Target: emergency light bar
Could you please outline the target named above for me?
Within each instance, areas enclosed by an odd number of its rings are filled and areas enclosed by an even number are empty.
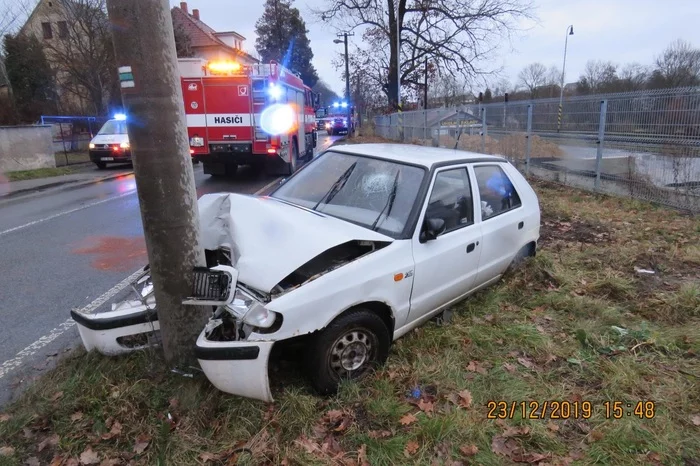
[[[126,115],[121,113],[114,115],[114,119],[118,121],[125,121],[126,119]]]
[[[207,64],[208,69],[212,72],[219,73],[223,73],[239,71],[241,68],[241,64],[237,62],[223,61],[214,61]]]

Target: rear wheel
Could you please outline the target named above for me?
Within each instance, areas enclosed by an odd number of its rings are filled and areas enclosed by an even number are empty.
[[[288,175],[293,174],[297,169],[298,162],[299,158],[299,152],[298,143],[295,139],[292,144],[292,150],[291,159],[288,163]]]
[[[318,334],[307,349],[307,356],[309,377],[314,388],[321,394],[325,395],[335,393],[340,382],[344,380],[358,380],[366,376],[376,367],[384,363],[387,359],[391,340],[390,334],[384,322],[376,313],[364,308],[358,308],[339,317]]]
[[[98,169],[102,170],[106,168],[107,164],[106,163],[101,161],[94,162]]]

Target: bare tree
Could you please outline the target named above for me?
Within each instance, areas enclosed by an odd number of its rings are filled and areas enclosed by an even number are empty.
[[[538,89],[547,84],[547,68],[542,63],[532,63],[524,68],[518,75],[519,83],[530,92],[530,97],[534,98],[538,97]]]
[[[0,10],[0,38],[2,38],[9,34],[13,34],[20,26],[21,19],[29,15],[31,8],[29,0],[15,0],[6,2]],[[11,87],[4,62],[4,42],[0,40],[0,83],[6,83],[11,92]]]
[[[429,87],[429,99],[438,102],[440,106],[451,107],[459,105],[463,103],[467,97],[467,87],[466,83],[462,82],[455,76],[447,73],[443,73],[434,80],[432,87]]]
[[[381,70],[374,77],[381,80],[391,105],[396,106],[398,101],[396,81],[399,75],[402,84],[420,85],[419,71],[428,57],[438,70],[458,75],[465,81],[491,73],[483,64],[516,27],[517,20],[528,16],[532,5],[529,0],[327,0],[327,7],[314,11],[321,21],[334,23],[339,28],[351,30],[362,26],[366,27],[363,38],[373,52],[364,55],[371,60],[377,60],[371,70]],[[397,46],[397,23],[401,38],[400,71],[396,68]]]
[[[577,84],[578,91],[582,94],[608,92],[613,91],[618,79],[617,74],[617,66],[609,61],[593,60],[589,60],[586,64],[583,75],[581,75]]]
[[[654,87],[674,87],[695,86],[700,84],[700,49],[694,48],[688,42],[678,39],[670,44],[662,54],[657,58],[655,63],[656,67],[653,78],[655,82]],[[664,84],[660,86],[657,84]]]
[[[645,88],[650,75],[648,68],[638,63],[628,63],[619,71],[619,91],[624,92],[637,91]]]
[[[105,0],[58,0],[65,13],[66,19],[63,33],[59,30],[58,40],[47,42],[48,57],[55,67],[57,74],[57,82],[60,88],[76,97],[88,106],[81,111],[99,115],[106,114],[109,97],[119,98],[114,51],[111,41],[110,26],[107,18]]]

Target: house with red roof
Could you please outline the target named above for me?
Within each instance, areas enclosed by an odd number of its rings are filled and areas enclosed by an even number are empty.
[[[244,64],[254,64],[259,62],[256,58],[243,51],[243,43],[247,38],[233,31],[218,32],[211,28],[200,19],[200,12],[197,8],[189,12],[187,2],[181,2],[179,7],[172,8],[173,25],[180,28],[189,36],[191,49],[195,57],[210,60],[232,60]]]

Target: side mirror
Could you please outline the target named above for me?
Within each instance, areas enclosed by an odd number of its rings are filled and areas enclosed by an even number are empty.
[[[444,220],[439,218],[430,218],[425,220],[418,240],[422,243],[435,239],[441,234],[445,231],[446,225]]]

